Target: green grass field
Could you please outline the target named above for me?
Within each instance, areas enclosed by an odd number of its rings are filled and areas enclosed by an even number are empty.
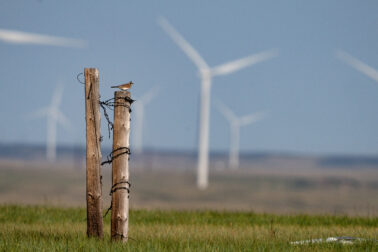
[[[33,206],[2,205],[0,209],[0,251],[7,251],[169,251],[320,251],[377,251],[377,244],[378,218],[374,217],[356,217],[320,215],[285,215],[257,214],[249,212],[199,211],[188,211],[130,210],[130,239],[127,244],[111,243],[109,233],[110,228],[109,215],[105,218],[105,237],[103,241],[86,238],[86,213],[84,208],[65,208]],[[370,239],[350,245],[330,243],[303,245],[291,245],[290,241],[303,240],[315,238],[326,238],[332,236],[351,236]]]

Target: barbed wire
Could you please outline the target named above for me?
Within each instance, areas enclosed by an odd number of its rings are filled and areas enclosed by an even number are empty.
[[[107,121],[109,139],[111,135],[111,132],[114,128],[114,123],[111,121],[107,112],[107,109],[112,110],[117,106],[122,106],[128,108],[130,113],[132,112],[131,105],[134,101],[134,100],[127,96],[125,97],[121,97],[113,98],[103,101],[100,100],[99,103],[102,109],[103,109],[104,115]],[[131,153],[129,147],[121,147],[114,149],[108,156],[107,154],[106,160],[101,163],[101,166],[112,163],[114,159],[126,154],[130,155]],[[110,192],[110,197],[116,190],[127,190],[128,194],[130,193],[130,189],[131,185],[128,181],[121,181],[112,185]],[[108,213],[112,208],[112,198],[111,203],[104,216],[105,218]],[[121,184],[125,184],[129,186],[116,187]],[[120,100],[124,100],[124,102],[120,102]],[[130,105],[126,104],[127,101]],[[129,194],[128,197],[129,199]]]
[[[134,101],[134,100],[127,96],[123,97],[118,97],[109,99],[104,101],[100,101],[100,103],[101,103],[107,107],[108,109],[113,110],[114,110],[113,107],[120,106],[122,106],[128,108],[130,113],[132,112],[131,108],[130,106]],[[118,100],[124,100],[124,101],[129,103],[130,105],[128,105],[123,102],[118,102]]]
[[[107,122],[109,139],[111,135],[111,132],[114,128],[114,123],[111,121],[106,109],[113,110],[117,106],[122,106],[128,108],[130,114],[132,111],[131,104],[135,101],[128,96],[124,96],[126,97],[121,97],[113,98],[103,101],[101,101],[99,96],[99,103],[104,113]],[[125,154],[130,155],[131,153],[129,147],[121,147],[114,149],[108,156],[107,154],[106,160],[101,163],[101,166],[112,163],[115,159]],[[128,194],[128,199],[129,197],[131,184],[127,180],[121,181],[116,183],[112,185],[109,195],[112,196],[112,194],[118,190],[126,190]],[[79,73],[76,77],[78,82],[82,84],[86,84],[79,78],[84,73]],[[112,199],[110,206],[103,217],[106,217],[108,213],[112,208]],[[87,99],[88,99],[91,92],[92,85],[91,84]],[[121,235],[122,238],[127,238],[122,234],[115,234],[117,235]],[[102,176],[100,176],[100,183],[102,186]],[[100,142],[104,139],[100,136]],[[126,186],[119,186],[124,184]],[[131,237],[127,237],[131,239]]]
[[[131,154],[130,148],[128,147],[120,147],[114,150],[108,155],[106,156],[107,160],[102,162],[101,165],[101,166],[105,164],[109,164],[113,162],[113,160],[117,158],[122,155],[127,154]],[[113,154],[116,152],[122,150],[126,150],[115,155]]]
[[[99,103],[102,109],[103,109],[104,115],[107,121],[108,131],[109,138],[110,138],[111,132],[113,129],[114,125],[113,123],[110,119],[107,113],[106,107],[104,106],[108,106],[105,102],[101,101]]]
[[[121,181],[114,184],[113,185],[109,194],[111,197],[112,195],[112,194],[118,190],[126,190],[128,194],[128,199],[129,197],[131,185],[129,181],[123,180],[125,181]],[[107,210],[104,216],[102,217],[106,217],[109,211],[112,210],[112,197],[111,200],[110,206]],[[124,184],[128,185],[128,187],[126,186],[117,187],[118,185],[122,185],[120,184]]]
[[[82,72],[76,75],[78,76],[76,77],[79,83],[84,84],[86,83],[82,81],[79,79],[80,74],[81,75],[84,75]]]
[[[126,181],[121,181],[116,183],[113,185],[109,195],[111,195],[116,191],[120,189],[124,189],[128,191],[128,193],[130,193],[130,189],[131,185],[128,181],[124,180]],[[126,184],[130,187],[120,187],[114,188],[117,186],[121,184]]]
[[[112,129],[113,131],[114,125],[112,121],[111,121],[107,112],[107,109],[112,110],[114,110],[114,107],[118,106],[122,106],[128,108],[130,114],[132,111],[130,106],[134,101],[134,100],[127,96],[125,97],[121,97],[113,98],[103,101],[100,100],[99,103],[104,112],[104,115],[107,121],[108,131],[108,135],[110,139],[111,133]],[[130,105],[128,105],[122,102],[118,102],[115,100],[126,100],[124,101],[129,102]]]

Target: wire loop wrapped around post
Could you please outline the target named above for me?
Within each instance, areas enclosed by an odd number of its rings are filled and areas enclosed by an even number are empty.
[[[103,101],[100,100],[99,103],[104,113],[105,118],[107,122],[109,139],[112,133],[110,132],[114,130],[114,124],[111,120],[107,112],[107,109],[114,111],[114,107],[120,106],[128,108],[130,114],[132,112],[131,107],[124,102],[128,102],[130,105],[135,101],[127,96],[124,97],[119,97],[113,98]],[[131,153],[129,147],[121,147],[114,149],[108,156],[107,154],[106,160],[101,163],[101,167],[106,164],[110,164],[117,158],[121,156],[126,154],[130,155]],[[131,185],[129,181],[121,181],[112,185],[109,196],[110,195],[111,197],[113,193],[118,190],[126,190],[129,194]],[[105,218],[108,213],[112,208],[112,200],[110,206],[104,215]],[[126,186],[118,186],[122,184],[126,184]]]
[[[112,241],[118,241],[127,242],[128,236],[129,210],[129,195],[130,191],[129,176],[129,157],[130,151],[129,147],[130,143],[130,114],[131,110],[130,106],[133,101],[130,97],[130,92],[126,91],[116,91],[114,94],[114,99],[110,99],[102,103],[104,106],[114,110],[114,119],[112,127],[113,133],[113,150],[107,161],[104,162],[107,163],[112,162],[112,187],[110,192],[112,197],[111,212],[111,237]]]
[[[114,107],[119,106],[123,106],[129,108],[129,113],[131,113],[132,112],[131,107],[125,104],[126,103],[118,102],[121,100],[125,100],[125,101],[130,103],[130,105],[135,101],[129,97],[124,97],[113,98],[103,101],[99,101],[100,105],[104,112],[104,115],[107,121],[108,125],[108,134],[110,139],[111,131],[113,130],[114,126],[113,122],[109,119],[106,108],[111,109],[109,110],[114,110]]]
[[[129,155],[131,154],[130,149],[131,148],[125,147],[120,147],[114,150],[107,156],[107,160],[102,162],[101,165],[108,164],[112,163],[112,161],[120,156],[125,154],[129,154]],[[113,154],[115,153],[121,150],[125,150],[124,151],[119,153],[115,155]]]

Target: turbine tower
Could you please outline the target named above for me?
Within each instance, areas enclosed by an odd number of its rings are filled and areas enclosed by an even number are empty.
[[[340,51],[337,51],[336,55],[338,58],[357,70],[358,71],[366,75],[375,81],[378,82],[378,71],[361,61],[355,58],[349,54],[343,51],[339,50]]]
[[[229,168],[232,170],[237,170],[239,167],[239,154],[240,132],[240,127],[248,125],[254,123],[260,120],[265,116],[265,112],[260,112],[243,116],[238,118],[233,111],[228,107],[219,101],[216,101],[215,105],[219,111],[225,118],[229,122],[230,126],[230,136],[229,159]]]
[[[142,153],[143,149],[143,136],[144,110],[146,105],[151,102],[152,99],[157,95],[158,91],[156,88],[152,88],[154,89],[151,89],[146,93],[138,99],[136,101],[133,105],[134,107],[133,112],[134,110],[135,116],[135,126],[133,132],[134,149],[135,153]]]
[[[200,118],[199,133],[199,139],[197,175],[197,185],[199,189],[206,189],[208,185],[209,141],[209,128],[210,106],[210,96],[212,77],[230,74],[248,66],[270,59],[278,55],[277,50],[270,50],[251,55],[247,57],[228,62],[211,68],[200,55],[175,29],[166,19],[161,17],[158,21],[160,25],[163,29],[197,67],[201,78]]]
[[[84,47],[86,43],[82,40],[69,38],[58,37],[54,36],[38,34],[12,30],[0,29],[0,40],[8,43],[15,44],[29,44],[48,45],[52,46],[75,47]]]
[[[56,145],[57,123],[59,123],[67,129],[71,128],[71,125],[69,121],[59,109],[60,104],[62,99],[63,90],[63,86],[58,85],[55,90],[50,104],[49,106],[38,110],[31,115],[34,117],[47,117],[47,127],[46,150],[46,154],[47,160],[51,162],[55,162],[56,158]]]

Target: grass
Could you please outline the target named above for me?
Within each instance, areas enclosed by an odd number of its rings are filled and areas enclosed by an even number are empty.
[[[259,214],[248,212],[203,211],[143,210],[130,210],[130,239],[127,244],[111,243],[109,234],[110,226],[109,215],[105,219],[105,236],[104,241],[86,238],[86,213],[84,208],[65,208],[33,206],[2,205],[0,209],[0,251],[7,251],[320,251],[377,251],[377,243],[372,240],[361,242],[351,245],[346,245],[330,243],[325,244],[291,245],[290,241],[303,240],[315,238],[324,238],[332,236],[351,236],[372,239],[376,239],[378,228],[378,217],[356,217],[321,215],[285,215]]]

